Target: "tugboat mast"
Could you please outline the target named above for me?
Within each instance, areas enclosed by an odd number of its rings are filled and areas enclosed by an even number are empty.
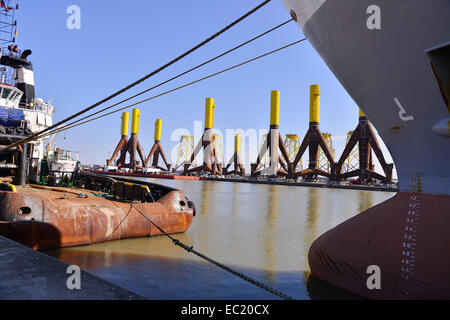
[[[11,0],[0,0],[0,55],[19,56],[20,54],[17,44],[16,39],[17,41],[18,28],[17,21],[15,16],[19,6],[15,1]],[[3,72],[5,76],[4,82],[13,85],[14,77],[14,70],[12,67],[8,67]]]
[[[35,88],[33,68],[33,63],[27,59],[33,53],[29,49],[20,51],[16,42],[18,26],[15,12],[19,7],[15,0],[0,0],[0,75],[0,145],[7,145],[14,141],[20,141],[25,136],[29,136],[52,126],[54,108],[50,103],[35,97]],[[0,176],[9,173],[2,170],[2,166],[7,169],[12,167],[15,171],[8,174],[14,174],[16,182],[23,184],[26,180],[33,181],[40,181],[41,163],[44,157],[44,139],[39,139],[31,143],[22,145],[11,152],[4,151],[0,153]]]

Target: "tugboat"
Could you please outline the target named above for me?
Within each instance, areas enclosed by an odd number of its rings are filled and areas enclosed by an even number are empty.
[[[110,240],[160,235],[164,232],[171,233],[185,232],[191,226],[195,212],[194,204],[184,195],[183,191],[151,183],[138,183],[121,178],[113,179],[109,177],[80,171],[77,153],[62,150],[53,146],[53,137],[45,151],[43,138],[6,151],[1,148],[32,134],[37,133],[51,126],[55,109],[51,103],[35,97],[33,65],[28,59],[32,50],[19,51],[13,31],[17,25],[14,14],[19,5],[11,6],[11,1],[1,1],[0,16],[0,23],[7,30],[11,29],[11,34],[0,33],[1,51],[0,65],[2,65],[0,87],[0,209],[0,235],[11,239],[38,250],[83,245]]]
[[[72,181],[75,173],[81,170],[81,167],[79,159],[79,152],[73,151],[65,150],[55,145],[55,139],[58,133],[54,133],[49,140],[45,149],[45,156],[41,163],[41,183],[53,186],[68,186],[70,181]]]
[[[26,59],[31,55],[31,50],[26,50],[20,54],[16,45],[9,45],[7,54],[0,57],[0,65],[3,65],[0,84],[0,132],[2,144],[8,144],[9,141],[16,141],[24,136],[37,132],[47,128],[52,125],[52,119],[55,109],[49,102],[45,102],[41,99],[35,97],[33,66],[31,62]],[[40,167],[44,154],[44,143],[43,139],[39,139],[27,145],[24,151],[28,160],[30,174],[29,179],[33,181],[38,181],[40,177]],[[2,165],[11,168],[16,168],[13,163],[9,163],[15,159],[2,156],[1,161]],[[12,77],[8,79],[6,77],[7,67],[12,68]]]

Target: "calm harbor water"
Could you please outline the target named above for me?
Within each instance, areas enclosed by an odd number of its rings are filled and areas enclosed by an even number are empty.
[[[171,181],[148,179],[153,182],[172,186],[184,190],[187,196],[196,204],[197,214],[191,227],[186,233],[174,236],[183,242],[193,245],[196,250],[237,270],[269,285],[297,299],[336,298],[353,298],[348,294],[327,285],[310,275],[307,257],[309,246],[321,234],[362,211],[392,197],[395,193],[385,192],[298,187],[205,181]],[[47,253],[70,264],[75,264],[95,275],[152,299],[277,299],[277,297],[208,263],[176,246],[166,237],[145,238],[114,241],[86,246],[48,251]]]

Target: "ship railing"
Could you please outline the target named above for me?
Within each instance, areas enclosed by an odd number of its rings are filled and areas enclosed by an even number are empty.
[[[25,103],[21,102],[19,105],[20,108],[25,109],[43,112],[49,114],[49,115],[53,114],[54,110],[54,108],[50,103],[44,102],[40,99],[34,99],[29,102]]]
[[[59,150],[48,156],[48,159],[51,160],[62,160],[79,161],[79,153],[75,151]]]
[[[153,187],[145,184],[133,183],[116,179],[106,176],[100,176],[96,174],[91,174],[87,172],[80,172],[75,174],[74,181],[74,186],[81,186],[87,189],[105,192],[111,195],[115,200],[128,201],[151,202],[155,202],[162,196],[163,190],[159,190],[158,185],[153,185]],[[156,195],[159,198],[155,198]]]
[[[0,56],[13,57],[21,58],[22,52],[22,50],[18,51],[20,52],[15,52],[11,53],[7,48],[8,47],[1,47],[0,50]],[[0,39],[0,40],[4,40],[5,39]]]

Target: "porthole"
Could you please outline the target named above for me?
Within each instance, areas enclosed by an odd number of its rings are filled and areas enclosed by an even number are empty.
[[[21,215],[27,215],[31,214],[31,210],[32,211],[30,207],[22,207],[18,209],[18,214]]]

